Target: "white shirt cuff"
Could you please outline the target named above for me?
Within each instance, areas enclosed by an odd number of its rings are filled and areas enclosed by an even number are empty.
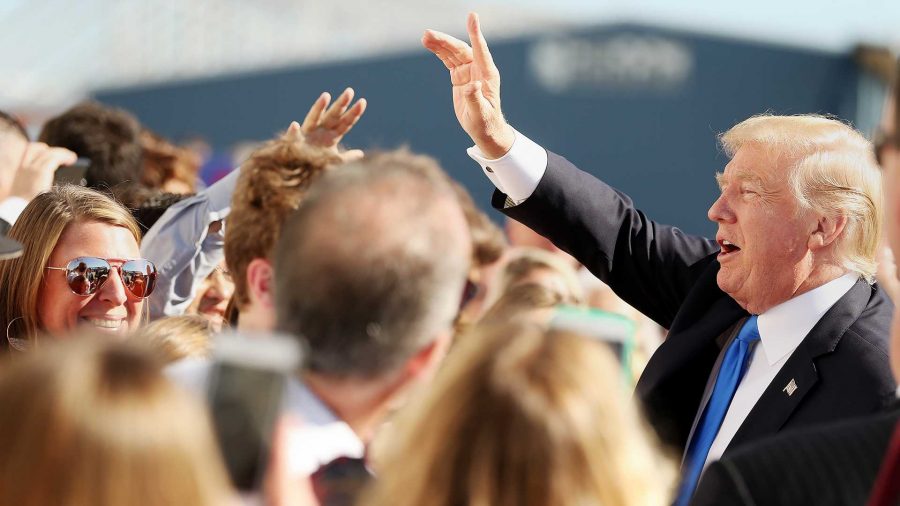
[[[0,218],[10,224],[10,226],[14,224],[29,202],[21,197],[11,196],[0,202]]]
[[[481,166],[485,174],[498,189],[509,197],[513,203],[518,204],[527,199],[537,187],[545,172],[548,158],[546,150],[519,132],[515,130],[515,140],[510,150],[501,158],[494,160],[487,159],[477,146],[470,147],[467,151],[468,155]]]

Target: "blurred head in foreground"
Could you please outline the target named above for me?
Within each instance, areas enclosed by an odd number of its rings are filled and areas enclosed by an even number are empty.
[[[211,342],[213,335],[217,332],[210,320],[200,315],[183,315],[158,319],[141,328],[138,332],[132,335],[131,339],[157,352],[159,357],[166,363],[171,363],[187,358],[200,358],[209,356],[212,346]]]
[[[297,211],[286,221],[275,254],[275,298],[278,330],[301,337],[307,345],[304,368],[306,381],[317,394],[326,398],[336,385],[367,385],[353,390],[377,395],[371,411],[385,412],[388,402],[419,379],[429,377],[449,345],[471,257],[469,230],[453,189],[434,160],[401,150],[367,157],[326,174],[310,189]],[[324,400],[339,403],[341,398]]]
[[[85,338],[49,346],[43,353],[27,355],[5,364],[0,375],[0,468],[0,505],[116,506],[125,504],[158,505],[188,504],[209,506],[227,504],[229,485],[212,436],[210,425],[201,406],[165,378],[158,363],[147,351],[123,343]]]
[[[667,504],[675,467],[656,450],[621,380],[618,364],[606,348],[580,336],[524,324],[480,327],[452,352],[430,388],[398,416],[378,480],[364,504],[398,506],[428,504],[435,506],[467,504],[540,506],[586,504],[640,505]]]

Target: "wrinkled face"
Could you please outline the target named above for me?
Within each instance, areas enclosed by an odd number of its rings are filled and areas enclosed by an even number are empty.
[[[750,143],[741,147],[726,167],[724,173],[717,176],[721,193],[708,212],[708,217],[719,225],[716,239],[721,249],[718,258],[721,267],[717,279],[719,287],[750,312],[757,314],[791,298],[809,275],[812,267],[808,246],[810,235],[816,229],[817,221],[811,212],[801,210],[789,187],[788,174],[788,160],[759,145]]]
[[[71,334],[77,327],[84,325],[102,332],[120,335],[135,329],[139,325],[143,301],[130,293],[123,284],[118,270],[114,268],[107,279],[94,294],[86,296],[75,295],[68,285],[65,272],[57,270],[45,270],[38,296],[38,316],[40,328],[51,335],[61,338]],[[48,261],[48,266],[64,267],[74,258],[88,256],[110,259],[135,259],[140,257],[137,241],[128,229],[99,222],[78,222],[69,225],[62,234]]]

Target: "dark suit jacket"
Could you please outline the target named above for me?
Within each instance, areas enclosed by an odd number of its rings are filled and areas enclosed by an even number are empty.
[[[653,222],[635,208],[629,198],[569,163],[564,158],[548,152],[548,168],[534,193],[520,205],[509,207],[505,194],[496,192],[492,204],[503,212],[552,240],[612,287],[620,297],[670,331],[666,340],[650,360],[635,389],[651,424],[667,444],[683,452],[708,381],[727,335],[748,313],[717,286],[718,267],[716,242],[686,234],[675,228]],[[725,453],[739,445],[787,429],[872,413],[884,408],[894,398],[895,384],[888,363],[886,344],[893,305],[877,285],[871,286],[861,280],[827,312],[794,352],[742,424]],[[798,388],[790,396],[783,390],[792,379]]]
[[[710,464],[703,476],[692,501],[692,506],[767,505],[864,505],[868,499],[900,413],[900,409],[893,409],[888,412],[857,419],[849,420],[797,432],[787,432],[737,450],[721,460]]]

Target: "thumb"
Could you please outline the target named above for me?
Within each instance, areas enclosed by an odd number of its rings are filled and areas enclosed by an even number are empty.
[[[491,106],[484,96],[482,91],[483,81],[473,81],[465,86],[463,93],[468,103],[477,111],[485,116],[489,115]]]
[[[365,155],[363,151],[358,149],[351,149],[353,150],[342,151],[339,155],[344,163],[350,162],[362,159]]]

